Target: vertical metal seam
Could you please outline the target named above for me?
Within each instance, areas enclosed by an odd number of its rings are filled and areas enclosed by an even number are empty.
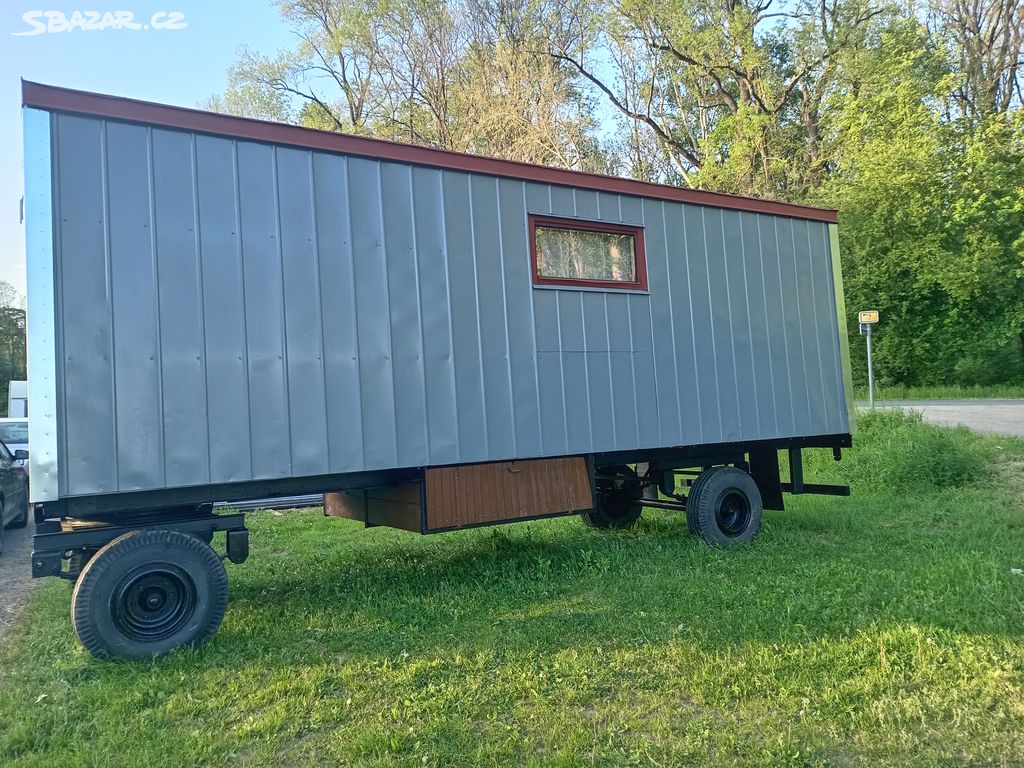
[[[630,351],[629,355],[631,374],[633,385],[633,403],[635,434],[635,445],[639,446],[641,442],[640,414],[639,405],[639,388],[637,384],[636,358],[637,352],[634,340],[634,330],[632,318],[634,303],[632,297],[627,295],[625,298]],[[622,195],[615,195],[619,223],[623,222],[622,205]],[[657,397],[655,397],[655,407],[660,419],[660,408]],[[655,381],[655,391],[657,391],[656,379]]]
[[[156,359],[159,419],[158,423],[159,441],[161,454],[160,458],[162,485],[167,486],[167,456],[165,423],[166,417],[164,398],[163,365],[159,262],[157,250],[157,230],[154,152],[153,145],[153,126],[146,126],[147,180],[150,229],[150,244],[153,274],[153,281],[156,340]]]
[[[700,207],[700,237],[703,242],[703,258],[705,258],[705,274],[708,286],[708,322],[711,327],[711,356],[715,359],[715,364],[712,368],[712,372],[715,376],[715,407],[718,411],[718,436],[725,440],[725,420],[722,415],[722,383],[718,377],[718,342],[715,336],[715,298],[712,294],[711,285],[711,262],[708,258],[708,222],[705,216],[705,208]],[[725,250],[724,242],[721,249]]]
[[[322,285],[318,218],[317,214],[316,177],[313,151],[307,151],[309,180],[309,200],[310,220],[312,227],[312,241],[314,265],[315,294],[320,322],[319,335],[319,353],[324,411],[325,442],[324,447],[327,471],[332,473],[333,469],[331,453],[331,411],[328,399],[326,352],[323,289]]]
[[[696,408],[692,409],[697,416],[698,435],[697,443],[704,441],[705,436],[703,422],[703,413],[700,380],[699,375],[700,368],[698,358],[696,337],[697,333],[693,309],[693,281],[689,267],[690,265],[685,206],[679,205],[680,220],[683,232],[682,240],[684,257],[682,267],[686,273],[687,299],[687,312],[689,319],[693,365],[694,396],[696,400]],[[669,301],[671,309],[672,303],[670,291]],[[678,360],[675,364],[678,370]],[[680,411],[683,406],[679,403]]]
[[[744,293],[744,300],[746,308],[748,337],[748,342],[750,351],[751,371],[752,375],[756,377],[757,369],[755,357],[753,331],[753,324],[751,316],[751,306],[747,276],[748,270],[748,265],[743,227],[745,212],[738,212],[740,252],[741,256]],[[758,391],[755,387],[753,400],[755,412],[756,436],[762,437]],[[739,389],[737,380],[737,398]]]
[[[360,442],[362,448],[360,469],[367,469],[366,450],[366,429],[363,402],[363,386],[359,368],[362,358],[360,336],[358,325],[359,315],[359,301],[356,280],[355,262],[357,257],[354,240],[351,210],[351,191],[349,158],[343,157],[344,168],[345,202],[349,212],[347,217],[348,227],[348,240],[352,257],[349,261],[353,292],[352,311],[352,320],[356,351],[356,359],[355,382],[358,394],[357,398],[360,427]]]
[[[725,282],[729,324],[730,355],[733,363],[733,382],[736,401],[736,419],[739,436],[743,437],[743,420],[740,402],[738,370],[736,356],[736,336],[733,321],[734,312],[732,302],[729,274],[729,266],[728,250],[726,246],[725,227],[725,214],[719,210],[720,226],[723,248],[723,263],[725,267]],[[740,231],[740,242],[742,255],[742,231]],[[722,427],[723,439],[725,436],[724,421]],[[710,289],[710,271],[709,273],[709,291]],[[741,262],[744,272],[745,264]]]
[[[539,359],[537,343],[535,302],[535,292],[531,281],[528,288],[529,304],[529,316],[531,329],[530,338],[533,366],[534,391],[536,395],[536,406],[538,437],[541,453],[544,454],[544,439],[543,420],[541,414],[541,395],[539,371]],[[523,210],[525,215],[522,225],[525,229],[527,242],[527,246],[524,257],[529,261],[529,255],[532,244],[529,242],[533,235],[528,224],[527,182],[519,182],[522,193]]]
[[[392,406],[394,449],[394,463],[398,464],[399,427],[398,422],[397,394],[395,384],[395,360],[392,331],[391,295],[390,276],[387,267],[387,239],[384,218],[383,185],[383,162],[379,161],[374,163],[377,175],[378,209],[380,216],[380,243],[384,264],[384,278],[387,342],[389,368],[391,372],[390,383]]]
[[[810,394],[807,371],[806,349],[804,328],[802,319],[799,278],[799,267],[797,259],[795,228],[794,219],[789,219],[792,240],[793,244],[792,255],[794,267],[794,278],[796,282],[796,302],[799,336],[801,340],[800,357],[803,369],[803,381],[805,393],[805,403],[810,404]],[[807,412],[809,429],[813,432],[813,426],[810,422],[810,413]],[[794,412],[794,425],[795,423],[795,410]]]
[[[815,344],[818,361],[819,382],[821,387],[822,401],[822,410],[825,415],[825,427],[831,432],[831,409],[828,405],[828,398],[825,383],[825,375],[821,351],[821,338],[818,317],[819,312],[818,305],[818,298],[815,286],[813,262],[815,258],[812,248],[811,235],[811,224],[805,224],[808,252],[808,257],[811,261],[810,278],[810,294],[812,298],[812,309],[814,321],[815,339]]]
[[[590,393],[589,358],[587,339],[585,304],[583,300],[584,292],[578,291],[576,293],[579,300],[581,325],[583,336],[583,357],[587,407],[587,421],[589,440],[589,450],[593,451],[595,443],[593,426],[594,422]],[[572,189],[573,216],[578,218],[578,210],[576,198],[576,190]]]
[[[489,428],[487,421],[487,396],[484,369],[483,346],[482,335],[480,323],[480,288],[478,279],[476,239],[474,223],[475,219],[472,188],[472,178],[471,174],[466,174],[467,195],[469,208],[468,216],[473,275],[476,327],[475,331],[477,339],[479,377],[481,389],[482,420],[484,440],[484,456],[490,456]]]
[[[419,273],[420,265],[419,251],[417,243],[416,216],[416,207],[413,177],[416,168],[411,165],[408,169],[410,205],[410,226],[413,260],[413,268],[417,309],[416,320],[419,336],[420,346],[419,353],[421,370],[423,375],[421,392],[426,443],[425,446],[427,463],[433,462],[430,417],[427,394],[427,370],[423,315],[424,310]]]
[[[607,357],[607,361],[609,377],[609,391],[611,406],[611,410],[610,419],[612,431],[612,444],[618,446],[618,441],[615,414],[615,390],[613,364],[612,365],[611,337],[608,316],[608,292],[602,293],[602,299],[604,307],[604,321],[606,341],[606,345],[608,349]]]
[[[249,479],[254,478],[254,467],[253,458],[254,454],[252,429],[253,419],[251,391],[251,381],[249,359],[249,333],[246,282],[246,273],[245,250],[242,234],[241,217],[242,201],[240,187],[240,169],[238,155],[238,140],[231,140],[232,160],[235,189],[235,214],[236,240],[241,282],[242,300],[243,356],[248,420],[247,427],[249,446]]]
[[[608,291],[603,291],[602,297],[604,320],[607,355],[607,363],[609,378],[609,391],[611,407],[610,419],[612,432],[612,444],[618,447],[618,433],[615,415],[615,398],[614,367],[612,361],[612,352],[611,335],[608,314]],[[595,195],[598,221],[602,219],[601,206],[601,194]]]
[[[569,433],[564,368],[566,351],[563,344],[560,310],[562,291],[556,290],[554,294],[554,300],[556,320],[556,328],[558,340],[558,359],[560,383],[560,393],[562,404],[563,433],[565,440],[565,450],[571,450],[571,442]],[[549,213],[553,211],[552,186],[547,184],[548,209]],[[535,236],[531,230],[530,237]],[[531,284],[531,291],[535,290]]]
[[[498,271],[501,284],[505,346],[505,364],[507,371],[507,375],[511,422],[512,446],[512,456],[518,456],[518,441],[515,396],[515,390],[512,373],[512,356],[509,327],[509,306],[507,300],[505,268],[505,260],[501,214],[500,178],[494,177],[494,186],[496,209],[497,236],[498,254],[500,267]]]
[[[271,145],[271,156],[272,186],[274,202],[274,229],[277,254],[281,279],[281,308],[280,312],[281,342],[281,359],[283,370],[285,415],[287,420],[288,444],[289,453],[288,460],[289,474],[294,474],[294,455],[293,422],[290,395],[290,370],[288,352],[287,291],[282,238],[281,201],[279,182],[278,155],[278,146]]]
[[[778,411],[778,405],[775,394],[774,364],[772,351],[771,334],[769,329],[766,339],[768,365],[769,372],[770,394],[772,406],[772,412],[774,427],[774,435],[778,436],[781,432],[779,424]],[[761,233],[761,217],[755,215],[755,219],[758,243],[758,257],[761,271],[762,293],[764,308],[764,324],[767,329],[769,317],[767,295],[767,276],[765,271],[763,255],[763,245]]]
[[[462,458],[462,450],[460,432],[458,400],[458,385],[455,367],[455,347],[453,321],[452,317],[453,313],[447,226],[446,221],[446,205],[444,195],[444,187],[445,171],[440,169],[435,172],[438,183],[438,198],[441,202],[441,213],[440,218],[442,246],[441,250],[445,278],[443,282],[447,307],[446,314],[448,333],[448,373],[449,382],[454,399],[453,406],[454,422],[455,454],[454,458],[458,460]]]
[[[783,331],[781,335],[783,340],[787,387],[790,410],[790,434],[796,434],[796,421],[792,388],[793,373],[788,355],[788,340],[785,325],[784,286],[781,266],[782,256],[779,245],[777,217],[773,217],[772,222],[775,239],[776,254],[778,259],[778,279],[780,290],[780,298],[783,320]]]
[[[54,377],[58,392],[57,417],[58,438],[57,443],[57,498],[68,489],[68,472],[61,472],[62,460],[68,456],[67,431],[67,393],[64,380],[65,362],[64,358],[66,333],[64,304],[63,255],[63,226],[53,226],[57,222],[62,222],[62,200],[61,170],[62,160],[59,150],[61,123],[59,115],[50,114],[51,199],[53,206],[51,226],[53,231],[54,304],[53,308],[55,341],[54,360]],[[62,373],[57,376],[58,364]]]
[[[721,385],[717,369],[718,361],[714,314],[714,300],[711,287],[711,272],[708,258],[707,235],[707,227],[704,207],[700,207],[701,223],[701,231],[704,248],[705,273],[709,303],[709,313],[708,317],[710,328],[710,336],[712,348],[712,355],[714,362],[712,369],[714,375],[716,396],[715,403],[719,418],[718,425],[718,436],[724,438],[724,422],[721,405]]]
[[[654,313],[653,302],[649,293],[646,303],[647,311],[649,318],[649,327],[651,331],[651,360],[652,364],[654,389],[655,394],[654,401],[656,405],[658,442],[662,441],[661,399],[659,395],[660,391],[659,387],[657,358],[655,349],[654,326]],[[646,229],[647,223],[642,199],[639,199],[641,225]],[[637,380],[636,371],[634,366],[634,382],[635,392],[639,394],[639,388],[636,384]],[[650,272],[648,268],[649,284],[650,289]],[[622,203],[622,198],[620,194],[620,211]],[[639,435],[639,416],[638,418],[638,437]],[[644,258],[649,258],[646,253]],[[677,407],[682,407],[677,402]]]
[[[665,201],[659,201],[661,216],[664,261],[665,267],[665,286],[668,298],[670,343],[672,354],[676,409],[678,416],[678,441],[683,442],[685,433],[682,412],[682,392],[679,377],[678,355],[675,322],[675,313],[672,286],[672,266],[669,254],[669,241],[667,231],[667,214]],[[685,221],[684,224],[684,255],[686,255],[685,240]],[[683,210],[680,205],[680,216],[682,220]],[[698,393],[698,416],[700,410]],[[652,335],[653,333],[653,316],[652,318]],[[641,207],[643,217],[643,207]]]
[[[112,263],[110,221],[109,176],[108,121],[104,120],[101,123],[101,186],[103,193],[104,247],[104,262],[107,293],[107,314],[110,326],[110,381],[111,409],[113,424],[114,453],[113,458],[113,490],[120,490],[118,419],[116,379],[116,340],[115,336]]]
[[[205,318],[205,305],[206,299],[204,263],[203,259],[201,219],[199,205],[198,169],[197,150],[197,134],[189,133],[191,166],[190,170],[193,204],[194,238],[196,253],[196,276],[199,294],[199,317],[202,340],[200,352],[200,364],[202,375],[203,387],[206,442],[206,472],[208,482],[212,481],[212,451],[210,433],[209,389],[208,366],[208,341]]]

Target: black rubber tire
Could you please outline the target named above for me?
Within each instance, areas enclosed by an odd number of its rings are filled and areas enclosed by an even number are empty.
[[[686,513],[688,526],[693,533],[712,546],[733,546],[751,541],[760,529],[763,507],[760,493],[755,481],[746,471],[733,467],[722,466],[706,469],[697,477],[687,498]]]
[[[75,586],[71,603],[71,613],[76,635],[84,647],[96,658],[123,659],[150,658],[166,654],[180,647],[202,644],[215,634],[224,616],[228,595],[227,573],[219,557],[207,544],[191,534],[170,530],[145,530],[126,533],[100,549],[85,565]]]
[[[68,569],[68,577],[70,582],[73,587],[81,575],[82,571],[98,550],[88,548],[73,552],[69,558]]]
[[[582,522],[591,527],[606,529],[618,529],[630,527],[638,521],[641,515],[643,485],[637,476],[635,469],[627,465],[600,468],[597,474],[616,475],[616,480],[598,480],[598,491],[595,495],[595,509],[581,513]]]
[[[9,524],[9,528],[18,529],[26,527],[29,517],[29,506],[27,488],[25,494],[24,494],[19,515]]]

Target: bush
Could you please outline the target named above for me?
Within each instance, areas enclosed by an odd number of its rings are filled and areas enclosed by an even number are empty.
[[[853,449],[848,450],[839,464],[833,463],[830,451],[805,451],[806,475],[810,483],[826,477],[836,481],[849,483],[855,490],[887,491],[897,493],[966,486],[989,478],[995,458],[991,443],[963,428],[940,427],[924,423],[920,413],[895,409],[880,409],[859,414]]]

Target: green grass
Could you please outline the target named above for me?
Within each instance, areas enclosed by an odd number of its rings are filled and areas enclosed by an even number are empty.
[[[770,513],[755,544],[732,551],[710,550],[689,535],[679,515],[650,511],[633,531],[603,534],[567,519],[425,537],[323,518],[317,511],[251,514],[252,556],[248,564],[230,567],[232,599],[222,630],[208,646],[149,663],[96,663],[75,643],[68,623],[69,586],[54,581],[39,588],[0,659],[0,765],[9,766],[521,766],[869,766],[1023,765],[1024,754],[1024,579],[1009,569],[1024,566],[1023,444],[924,425],[911,415],[865,414],[857,447],[837,466],[824,451],[807,460],[808,481],[848,477],[856,486],[851,499],[808,497],[787,500],[787,511]]]
[[[945,400],[968,399],[1024,398],[1024,385],[1007,385],[969,386],[945,385],[907,387],[898,385],[876,386],[875,395],[877,400]],[[867,401],[869,396],[867,385],[854,387],[855,400]]]

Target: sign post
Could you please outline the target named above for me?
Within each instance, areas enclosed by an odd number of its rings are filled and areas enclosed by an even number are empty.
[[[874,409],[874,383],[872,349],[872,331],[873,325],[877,323],[879,319],[879,313],[876,309],[858,312],[858,317],[860,325],[860,333],[866,337],[867,362],[868,372],[869,394],[869,404],[870,408]]]

